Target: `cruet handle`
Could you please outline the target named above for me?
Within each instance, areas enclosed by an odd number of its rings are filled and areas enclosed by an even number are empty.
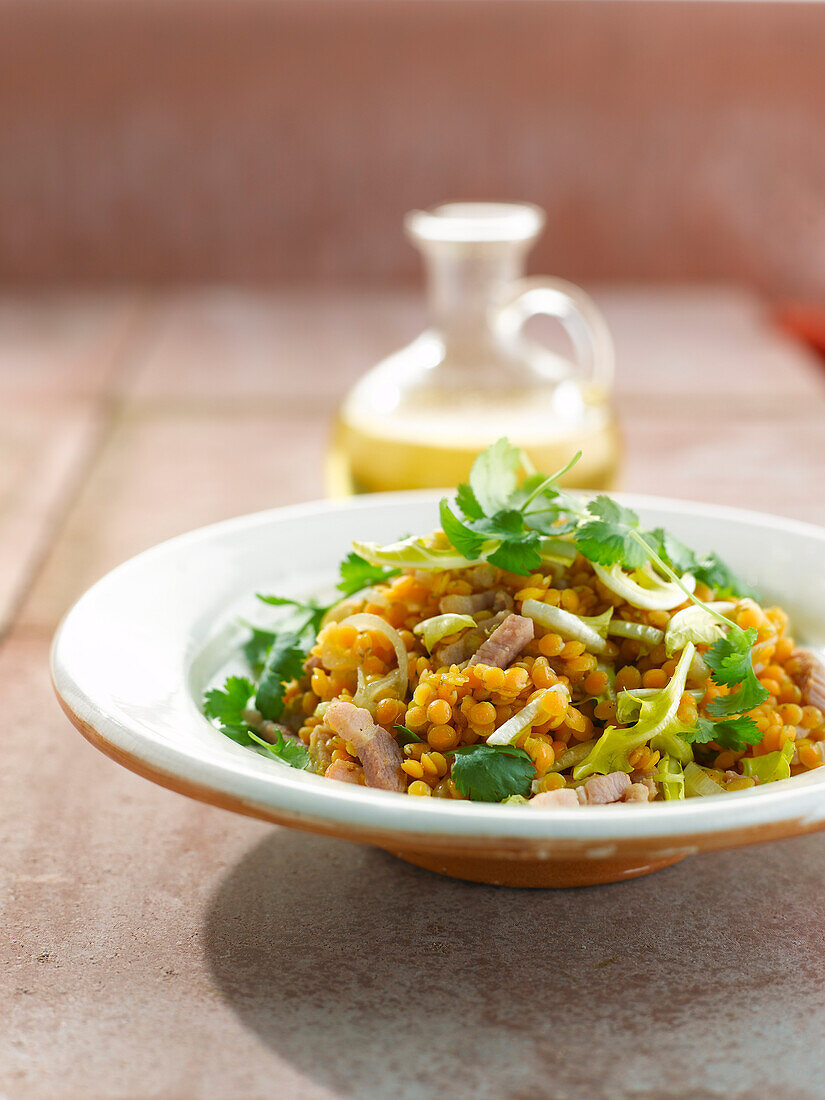
[[[504,338],[516,339],[527,320],[538,315],[546,315],[559,321],[572,341],[579,367],[587,380],[608,391],[613,383],[615,356],[613,342],[603,315],[589,295],[575,285],[561,279],[541,277],[524,278],[513,284],[512,293],[500,307],[494,321],[496,328]]]

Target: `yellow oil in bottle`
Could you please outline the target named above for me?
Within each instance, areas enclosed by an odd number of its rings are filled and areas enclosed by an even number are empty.
[[[327,491],[334,496],[404,489],[452,487],[466,479],[477,453],[503,435],[525,451],[536,469],[548,474],[561,467],[579,450],[583,457],[561,482],[577,488],[606,491],[616,489],[621,455],[620,433],[609,404],[585,405],[575,424],[557,424],[555,432],[539,431],[536,415],[501,415],[500,407],[489,408],[486,416],[480,416],[478,409],[456,413],[432,411],[429,415],[374,417],[345,405],[334,426],[326,470]]]

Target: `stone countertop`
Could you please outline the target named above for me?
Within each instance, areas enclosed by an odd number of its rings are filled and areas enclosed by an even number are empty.
[[[567,892],[521,892],[444,880],[366,847],[286,831],[202,805],[149,784],[98,754],[69,726],[51,694],[47,668],[49,638],[70,601],[111,566],[159,540],[215,519],[321,495],[321,458],[329,418],[344,389],[369,364],[413,336],[423,322],[417,297],[403,290],[252,291],[218,288],[169,293],[6,294],[0,301],[0,685],[6,716],[0,803],[3,923],[0,1052],[2,1098],[269,1097],[299,1100],[421,1097],[825,1097],[821,1039],[825,1010],[825,843],[820,836],[698,857],[639,881]],[[825,369],[771,328],[757,301],[729,287],[596,289],[617,341],[619,405],[627,446],[624,488],[757,508],[825,524]]]

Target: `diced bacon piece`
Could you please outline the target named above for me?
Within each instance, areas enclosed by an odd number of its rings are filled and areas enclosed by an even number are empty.
[[[604,776],[595,776],[587,780],[583,787],[578,788],[577,792],[583,804],[594,805],[614,803],[620,800],[631,785],[630,777],[625,772],[614,772]]]
[[[568,788],[559,789],[540,793],[534,796],[527,804],[531,807],[543,809],[560,808],[577,808],[581,805],[576,790]]]
[[[825,713],[825,667],[820,659],[808,650],[796,650],[792,656],[800,670],[799,683],[803,698],[803,703],[816,707]]]
[[[435,650],[436,658],[442,666],[458,665],[469,659],[490,634],[507,616],[508,612],[502,611],[480,623],[477,629],[467,631],[458,641],[447,644]]]
[[[630,776],[632,784],[642,784],[648,789],[650,796],[650,800],[654,799],[657,793],[657,788],[655,780],[655,773],[649,770],[647,771],[634,771]]]
[[[363,769],[358,765],[353,762],[344,760],[337,759],[332,762],[326,770],[324,774],[326,778],[334,779],[351,784],[360,784],[363,773]]]
[[[622,798],[622,802],[627,803],[640,802],[644,803],[650,801],[651,793],[648,787],[643,783],[631,783],[626,789]]]
[[[406,779],[401,769],[403,758],[400,748],[392,736],[374,721],[369,711],[352,703],[334,699],[325,710],[324,720],[336,733],[353,746],[362,764],[366,786],[401,792],[406,789]]]
[[[512,610],[513,604],[513,599],[506,591],[499,589],[485,591],[470,595],[448,595],[441,598],[439,602],[439,609],[441,613],[448,613],[474,615],[481,611],[492,609],[496,611],[507,610]]]
[[[506,669],[534,637],[534,624],[532,619],[511,613],[494,631],[490,637],[482,644],[470,660],[470,665],[482,664]]]
[[[441,613],[473,615],[480,611],[489,609],[493,607],[496,593],[492,590],[470,595],[448,595],[441,598],[439,602],[439,609]]]

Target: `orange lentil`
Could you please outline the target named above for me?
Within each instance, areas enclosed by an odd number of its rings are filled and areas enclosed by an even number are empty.
[[[545,658],[541,657],[536,660],[531,669],[531,677],[537,688],[545,688],[553,686],[557,681],[557,676],[547,663]]]
[[[561,604],[562,608],[570,612],[574,613],[579,610],[579,598],[575,590],[569,588],[562,591],[561,596]]]
[[[529,681],[529,677],[526,671],[522,668],[515,667],[505,671],[503,690],[509,693],[517,693],[524,689]]]
[[[419,779],[413,782],[408,786],[407,793],[414,796],[431,796],[433,792],[429,784]]]
[[[491,691],[500,691],[504,684],[505,680],[505,674],[502,669],[495,667],[485,667],[482,677],[484,686]]]
[[[803,716],[803,712],[802,707],[794,703],[791,703],[780,706],[779,711],[782,722],[788,725],[797,726],[801,724]]]
[[[582,686],[588,695],[601,695],[605,690],[609,682],[608,677],[606,672],[594,671],[585,676]]]
[[[429,722],[435,725],[443,725],[449,722],[452,717],[452,709],[450,703],[443,698],[439,697],[427,705],[426,715]]]
[[[566,781],[559,773],[548,773],[537,784],[539,792],[543,792],[557,790],[561,789],[566,786]]]
[[[460,734],[453,726],[445,724],[431,726],[427,734],[427,739],[428,743],[432,748],[442,752],[448,750],[455,748],[459,743],[460,739]]]
[[[667,676],[661,668],[655,668],[645,672],[642,677],[642,685],[646,688],[652,688],[657,689],[665,687],[667,680]]]
[[[539,641],[539,649],[542,655],[549,658],[559,656],[564,648],[565,643],[558,634],[550,633],[543,636]]]
[[[811,705],[807,705],[802,708],[803,712],[802,718],[800,724],[803,728],[809,730],[817,728],[823,724],[823,713],[816,707]]]
[[[569,729],[574,732],[585,732],[587,725],[587,721],[584,715],[573,706],[568,706],[566,711],[565,722]]]
[[[798,753],[800,762],[806,768],[810,770],[822,766],[823,762],[823,758],[813,744],[799,744]]]
[[[580,656],[575,657],[565,663],[565,671],[572,676],[589,673],[594,670],[597,664],[597,658],[592,654],[585,653]]]
[[[717,755],[714,764],[716,768],[723,770],[733,767],[737,758],[736,753],[730,750],[725,750]]]
[[[616,676],[615,685],[616,691],[637,689],[641,686],[642,680],[641,674],[635,666],[629,665],[619,670]]]
[[[594,710],[595,717],[600,721],[607,723],[612,723],[616,721],[616,700],[608,700],[603,702],[598,703]]]
[[[568,660],[572,658],[580,657],[585,651],[585,645],[578,641],[572,640],[565,642],[560,655],[564,660]]]
[[[419,728],[425,725],[427,719],[425,709],[420,706],[412,706],[407,711],[405,724],[411,729]]]
[[[390,725],[399,721],[405,705],[398,700],[386,698],[379,701],[376,707],[376,718],[379,724],[384,725]]]
[[[468,714],[469,720],[476,726],[484,726],[492,724],[495,720],[496,714],[496,708],[489,702],[478,702],[471,707]]]

